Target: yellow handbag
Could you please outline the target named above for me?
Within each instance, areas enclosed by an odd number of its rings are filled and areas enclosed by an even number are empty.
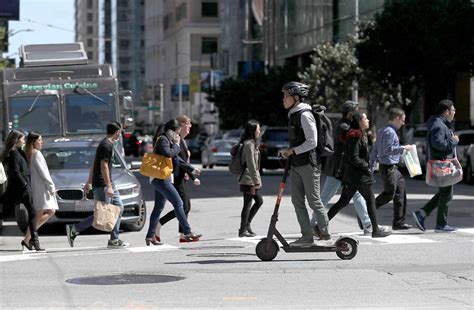
[[[173,169],[172,159],[158,154],[150,153],[145,153],[143,157],[142,164],[140,168],[140,172],[142,175],[158,179],[167,179],[172,175]]]

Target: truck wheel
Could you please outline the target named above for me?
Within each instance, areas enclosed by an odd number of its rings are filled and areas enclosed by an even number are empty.
[[[26,208],[23,204],[19,204],[15,206],[15,218],[19,229],[25,234],[28,227],[28,213]]]
[[[257,244],[256,249],[256,254],[260,260],[265,261],[269,261],[273,260],[276,256],[279,250],[279,247],[276,241],[272,239],[267,250],[267,238],[264,238]]]
[[[146,220],[146,204],[144,200],[139,210],[139,219],[134,223],[123,223],[122,226],[124,230],[129,231],[141,231],[143,228],[145,224]]]

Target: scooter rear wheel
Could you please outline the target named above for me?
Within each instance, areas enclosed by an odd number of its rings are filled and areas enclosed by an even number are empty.
[[[276,256],[279,250],[279,247],[276,241],[272,239],[269,244],[267,250],[267,238],[264,238],[257,244],[256,249],[256,254],[260,260],[265,261],[269,261],[273,260]]]
[[[358,249],[358,246],[357,241],[351,238],[343,238],[339,240],[338,240],[336,244],[337,249],[336,252],[337,256],[341,259],[345,260],[349,260],[355,257],[357,253]]]

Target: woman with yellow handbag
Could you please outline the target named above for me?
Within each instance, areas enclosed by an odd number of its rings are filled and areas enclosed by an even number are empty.
[[[180,148],[180,138],[179,134],[181,129],[180,123],[177,120],[173,119],[165,123],[163,135],[159,136],[154,146],[153,153],[157,155],[157,161],[156,170],[167,171],[170,170],[165,168],[171,168],[172,173],[159,173],[156,177],[152,177],[151,183],[155,191],[155,204],[150,217],[150,221],[148,231],[146,235],[146,245],[160,245],[161,243],[155,237],[156,227],[165,204],[167,200],[172,204],[179,222],[184,232],[184,238],[190,241],[200,238],[201,234],[196,234],[192,232],[183,207],[183,202],[173,184],[174,179],[179,173],[180,168],[185,169],[188,173],[199,174],[199,171],[179,158]],[[171,167],[169,167],[169,159],[171,159]]]

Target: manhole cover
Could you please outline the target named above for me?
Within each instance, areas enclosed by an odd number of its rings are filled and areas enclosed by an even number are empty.
[[[75,278],[64,281],[67,283],[79,285],[121,285],[138,284],[161,283],[172,282],[182,280],[186,278],[178,276],[162,275],[155,275],[133,274],[122,274],[118,275],[99,276]]]
[[[189,254],[186,256],[191,257],[208,257],[206,258],[212,257],[210,258],[217,257],[238,257],[251,256],[255,256],[255,254],[241,253],[204,253],[200,254]]]
[[[244,248],[244,246],[204,246],[200,247],[182,247],[181,250],[214,250],[231,249],[237,249]]]

